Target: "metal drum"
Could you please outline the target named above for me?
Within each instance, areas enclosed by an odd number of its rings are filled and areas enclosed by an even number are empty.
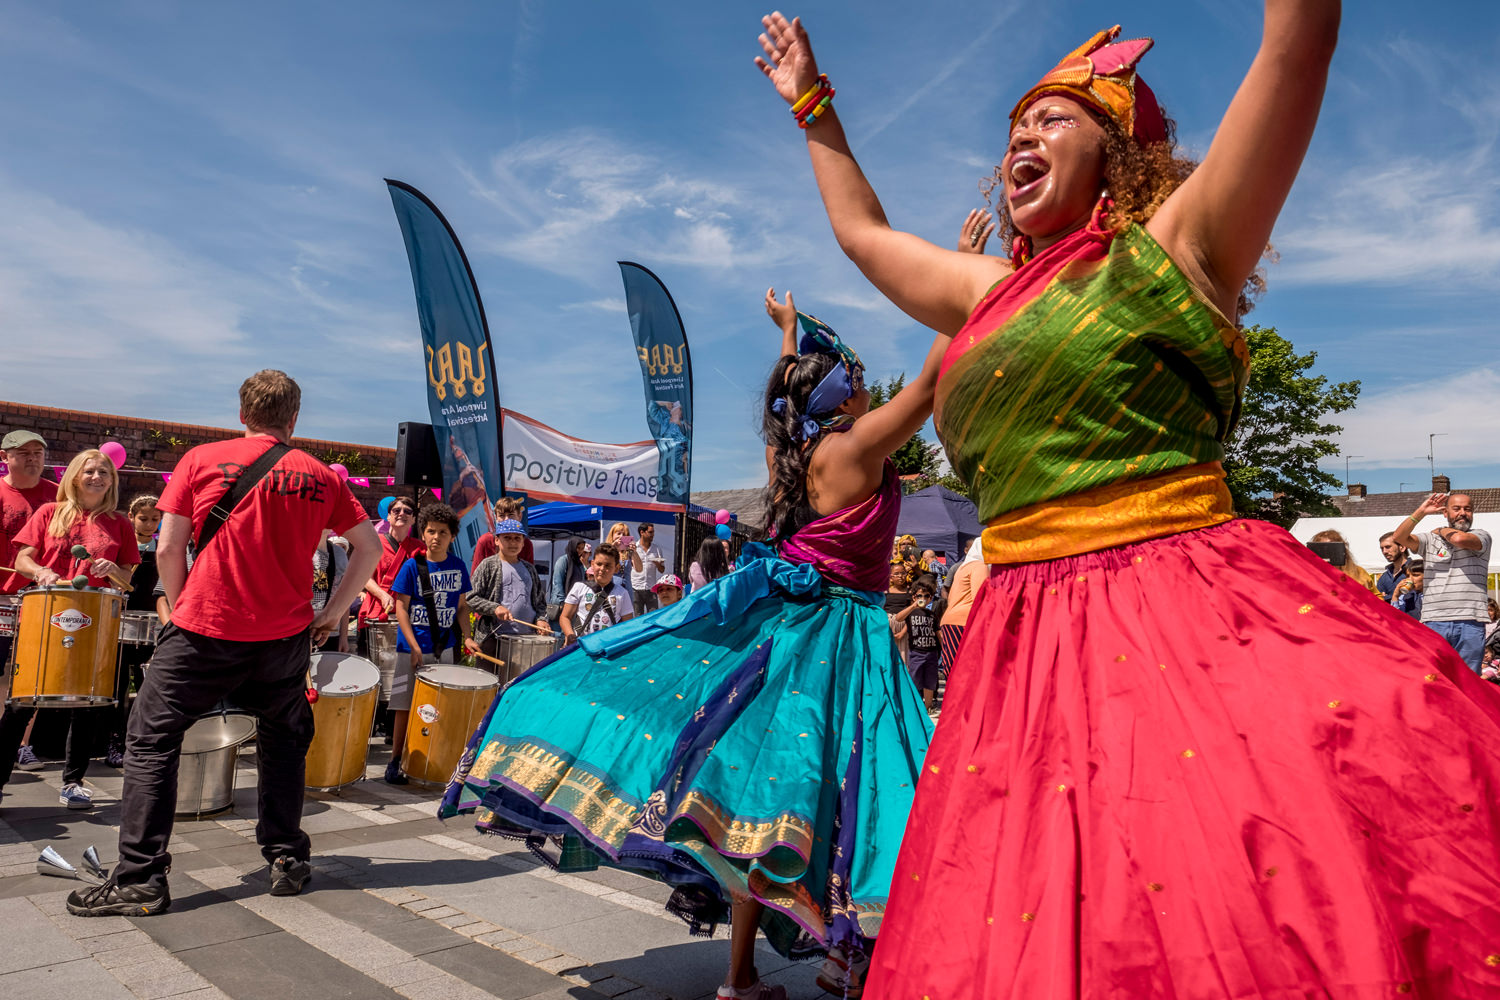
[[[379,670],[379,701],[389,703],[400,657],[407,654],[400,654],[396,647],[399,626],[393,621],[367,622],[370,659]]]
[[[497,673],[502,684],[508,684],[538,662],[557,651],[561,645],[561,636],[521,635],[499,635],[497,658],[505,661],[505,667],[500,667],[482,659],[478,664]]]
[[[21,600],[19,593],[10,595],[0,595],[0,637],[12,637],[17,635]]]
[[[154,612],[144,611],[124,611],[121,616],[119,631],[119,643],[126,645],[152,645],[156,643],[160,626],[160,621]]]
[[[369,748],[369,739],[378,698],[380,675],[373,663],[351,654],[323,652],[312,656],[311,679],[319,697],[312,706],[315,724],[315,736],[307,754],[305,784],[308,788],[330,790],[350,784],[364,776]]]
[[[403,770],[413,780],[431,784],[446,784],[454,772],[468,742],[494,697],[499,685],[496,676],[483,670],[437,663],[416,673],[411,713],[407,725]]]
[[[113,589],[75,589],[66,585],[34,588],[22,593],[14,659],[15,666],[8,703],[31,707],[76,707],[114,705],[116,665],[123,594]]]
[[[213,713],[194,723],[184,735],[179,767],[176,814],[197,816],[222,811],[233,805],[236,766],[239,747],[255,736],[256,724],[253,716],[239,711],[226,710]]]

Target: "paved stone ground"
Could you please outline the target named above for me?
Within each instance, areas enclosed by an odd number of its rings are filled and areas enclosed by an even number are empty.
[[[374,746],[367,779],[337,794],[309,793],[303,823],[313,841],[315,876],[299,897],[269,897],[265,865],[254,842],[255,779],[253,747],[240,752],[234,810],[200,820],[178,820],[173,841],[172,908],[161,916],[137,918],[76,918],[65,913],[64,898],[77,883],[35,874],[36,857],[49,843],[76,866],[85,847],[95,844],[106,868],[116,857],[121,774],[94,760],[87,780],[96,804],[92,811],[69,811],[58,802],[60,763],[31,774],[17,772],[0,801],[0,995],[33,1000],[156,1000],[172,996],[200,1000],[397,1000],[564,1000],[696,1000],[712,996],[728,963],[727,928],[711,939],[694,938],[663,908],[667,887],[620,871],[556,874],[514,843],[481,835],[463,818],[443,823],[435,818],[438,789],[389,786],[379,779],[389,751]],[[792,1000],[825,997],[813,982],[816,965],[788,962],[761,945],[756,960],[766,980],[785,985]]]

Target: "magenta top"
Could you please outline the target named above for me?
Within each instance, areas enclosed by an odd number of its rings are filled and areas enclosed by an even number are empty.
[[[806,524],[780,545],[780,556],[789,562],[812,565],[828,583],[863,591],[883,592],[887,590],[890,577],[889,561],[900,509],[900,483],[894,465],[887,459],[881,484],[874,494],[859,503]]]

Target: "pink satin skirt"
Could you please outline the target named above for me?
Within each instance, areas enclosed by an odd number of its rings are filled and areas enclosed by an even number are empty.
[[[948,683],[945,707],[919,784],[865,995],[872,1000],[1192,1000],[1256,998],[1500,998],[1500,690],[1474,676],[1437,634],[1384,604],[1270,524],[1236,520],[1216,527],[1057,561],[996,568],[979,593]]]

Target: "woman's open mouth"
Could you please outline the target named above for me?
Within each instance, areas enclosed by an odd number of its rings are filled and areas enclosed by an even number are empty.
[[[1030,191],[1042,182],[1050,171],[1050,164],[1035,153],[1021,153],[1012,159],[1009,169],[1009,177],[1011,184],[1011,198],[1013,202]]]

